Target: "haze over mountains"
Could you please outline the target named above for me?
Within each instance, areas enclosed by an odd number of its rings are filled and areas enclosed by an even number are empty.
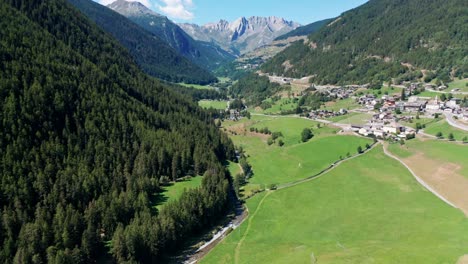
[[[228,50],[234,54],[239,55],[253,50],[264,45],[270,44],[275,38],[298,28],[300,24],[277,17],[262,17],[255,16],[247,18],[242,17],[232,22],[221,20],[216,23],[211,23],[201,26],[187,23],[179,24],[183,29],[195,39],[209,42],[213,42]]]

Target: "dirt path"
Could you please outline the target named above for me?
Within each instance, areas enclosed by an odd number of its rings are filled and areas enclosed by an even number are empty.
[[[242,244],[244,241],[250,230],[251,226],[252,218],[253,220],[260,209],[264,201],[271,193],[269,190],[259,203],[254,213],[249,217],[248,224],[246,228],[246,230],[244,234],[238,243],[235,250],[235,262],[236,264],[239,263],[240,255],[240,251]]]
[[[456,206],[442,195],[435,190],[430,186],[411,169],[404,161],[390,153],[387,149],[387,147],[385,143],[383,145],[384,153],[391,158],[396,160],[400,162],[403,166],[407,168],[413,176],[421,185],[440,199],[449,205],[453,207],[458,209],[458,207]]]

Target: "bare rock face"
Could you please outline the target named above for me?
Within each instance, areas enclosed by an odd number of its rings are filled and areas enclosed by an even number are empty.
[[[207,43],[199,40],[195,40],[180,27],[165,16],[157,13],[151,10],[142,4],[135,1],[118,0],[106,6],[109,8],[121,14],[151,33],[159,37],[166,42],[179,53],[202,67],[212,70],[224,63],[235,59],[234,55],[224,50],[215,43]]]
[[[270,17],[260,17],[255,16],[248,18],[242,17],[230,23],[225,20],[221,20],[217,23],[211,23],[201,26],[186,23],[178,25],[195,39],[210,42],[216,43],[225,49],[237,55],[243,54],[254,50],[259,47],[270,44],[277,37],[293,30],[301,25],[292,21],[288,21],[282,18],[272,16]]]

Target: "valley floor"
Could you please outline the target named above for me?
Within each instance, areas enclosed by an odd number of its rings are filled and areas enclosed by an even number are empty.
[[[318,128],[316,123],[308,120],[277,117],[254,116],[252,120],[225,124],[236,144],[244,148],[255,173],[244,191],[274,183],[279,185],[278,190],[268,190],[257,194],[245,202],[250,215],[238,228],[234,230],[203,259],[200,263],[455,263],[468,252],[468,222],[466,216],[466,185],[468,181],[467,147],[461,144],[443,141],[415,139],[404,146],[393,144],[387,147],[388,152],[402,161],[431,188],[462,210],[454,208],[424,188],[400,162],[385,154],[382,145],[378,144],[368,152],[336,165],[323,176],[310,181],[300,181],[346,156],[349,151],[353,157],[356,153],[356,147],[366,143],[366,139],[353,136],[343,136],[335,133],[339,130],[329,126]],[[267,136],[249,132],[251,127],[267,126],[273,131],[282,131],[286,144],[282,147],[266,145]],[[303,127],[312,127],[316,136],[307,143],[300,143],[298,138]],[[283,188],[287,182],[299,180],[297,184]]]

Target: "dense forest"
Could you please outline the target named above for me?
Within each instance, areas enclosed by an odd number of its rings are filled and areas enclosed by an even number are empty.
[[[199,84],[206,84],[218,81],[211,73],[197,65],[181,55],[167,43],[155,35],[147,31],[125,17],[110,9],[90,0],[67,0],[70,2],[105,31],[114,37],[125,47],[126,47],[139,65],[145,72],[155,77],[174,82],[181,82]]]
[[[282,89],[279,84],[270,82],[268,76],[260,76],[254,73],[249,73],[244,77],[237,82],[231,87],[230,92],[234,97],[244,99],[246,102],[249,107],[261,105],[262,101],[272,96],[278,92]]]
[[[326,25],[333,21],[333,19],[324,19],[326,20],[321,20],[307,25],[296,28],[296,29],[276,38],[275,40],[282,40],[286,39],[290,37],[301,36],[307,36],[311,34],[316,32]]]
[[[187,237],[213,224],[225,211],[228,205],[229,179],[220,161],[234,158],[234,149],[231,141],[216,128],[210,114],[201,109],[188,97],[177,93],[139,70],[128,52],[64,0],[31,1],[27,0],[5,0],[0,3],[0,142],[0,263],[90,263],[105,259],[120,262],[157,262],[162,256],[175,251]],[[159,181],[163,176],[175,179],[188,175],[204,175],[202,187],[186,192],[178,201],[169,203],[158,212],[153,206],[155,194],[159,191]]]
[[[316,83],[327,84],[363,83],[389,81],[393,78],[399,77],[397,81],[423,75],[421,69],[425,73],[424,80],[429,82],[434,78],[444,81],[448,81],[454,77],[467,77],[468,71],[468,22],[468,11],[465,0],[370,0],[369,2],[355,9],[344,13],[337,19],[317,32],[309,36],[308,41],[291,46],[262,66],[262,71],[291,77],[316,76],[311,80]],[[286,60],[292,67],[285,68]]]

